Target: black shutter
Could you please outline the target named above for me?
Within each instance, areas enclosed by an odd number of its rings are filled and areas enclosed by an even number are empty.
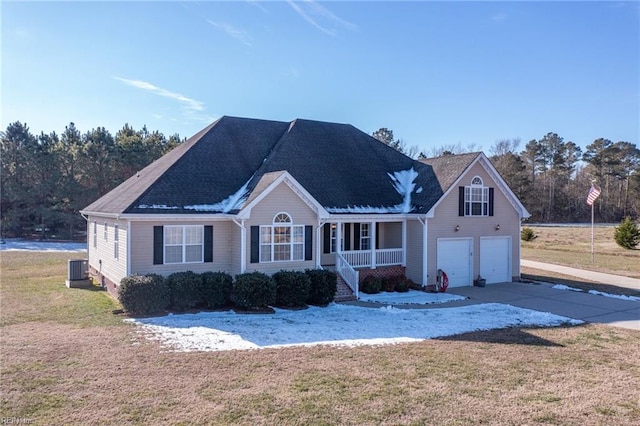
[[[494,188],[489,188],[489,216],[494,216]]]
[[[163,226],[154,226],[153,237],[153,265],[159,265],[163,264],[163,251],[164,246],[163,241]]]
[[[260,227],[258,226],[251,226],[250,233],[250,248],[251,252],[250,257],[250,263],[259,263],[259,259]]]
[[[313,244],[313,226],[305,226],[305,260],[312,260]]]
[[[326,223],[323,227],[323,253],[328,254],[326,253],[330,253],[331,243],[331,225],[330,223]]]
[[[345,243],[344,246],[344,250],[347,251],[351,250],[351,224],[349,223],[345,223],[344,226],[344,239]]]
[[[460,188],[459,186],[459,216],[465,216],[465,187],[461,186]]]
[[[354,226],[354,250],[360,250],[360,223],[355,223]]]
[[[375,248],[378,249],[379,249],[379,239],[380,231],[379,233],[380,227],[380,223],[378,222],[377,221],[375,225],[376,229]]]
[[[204,262],[209,263],[213,262],[213,226],[204,226]]]

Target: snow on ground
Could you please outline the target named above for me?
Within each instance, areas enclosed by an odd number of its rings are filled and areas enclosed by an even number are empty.
[[[453,308],[431,309],[400,309],[393,307],[369,308],[350,305],[332,304],[325,308],[311,307],[305,310],[295,311],[276,309],[276,314],[237,314],[233,311],[170,315],[161,317],[130,319],[124,320],[136,324],[147,338],[160,341],[170,351],[216,351],[322,345],[347,346],[392,344],[416,341],[474,331],[517,326],[557,326],[565,324],[580,324],[582,321],[547,313],[496,303],[490,303]]]
[[[375,302],[383,304],[429,304],[444,303],[453,301],[466,299],[465,297],[453,294],[443,293],[429,293],[415,290],[411,290],[405,293],[393,292],[383,292],[376,294],[372,294],[360,293],[360,301]]]
[[[552,286],[553,289],[565,290],[570,291],[582,292],[582,289],[568,286],[561,284],[557,284]]]
[[[603,296],[613,298],[625,300],[638,301],[640,301],[640,297],[623,295],[612,294],[604,292],[602,292],[594,290],[591,290],[587,292],[590,294]]]
[[[606,297],[619,299],[624,300],[636,301],[640,301],[640,297],[623,295],[614,294],[593,290],[589,290],[588,293],[594,295],[598,295]],[[582,289],[581,289],[560,284],[557,284],[552,286],[553,289],[566,290],[573,291],[582,292]]]
[[[0,244],[0,251],[26,251],[49,252],[76,252],[81,253],[86,252],[87,247],[86,243],[62,242],[54,242],[16,239],[6,239],[4,244]]]

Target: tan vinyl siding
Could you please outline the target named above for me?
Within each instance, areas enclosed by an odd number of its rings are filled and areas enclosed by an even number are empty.
[[[121,279],[125,277],[127,273],[127,222],[122,220],[118,220],[96,216],[90,216],[88,219],[88,253],[89,265],[115,283],[119,283]],[[118,225],[118,259],[114,257],[115,225]],[[93,229],[94,221],[97,223],[97,237],[96,246],[94,247]],[[107,224],[106,231],[106,240],[105,237],[105,223]]]
[[[407,277],[417,284],[424,285],[423,280],[423,255],[425,255],[423,249],[423,243],[424,239],[423,234],[424,226],[417,220],[407,220],[407,231],[406,254],[406,269],[405,273]]]
[[[428,284],[435,284],[437,267],[436,262],[437,238],[452,238],[473,237],[473,263],[472,278],[477,278],[480,268],[480,237],[485,236],[492,237],[508,235],[512,237],[512,262],[511,269],[516,275],[519,270],[519,263],[520,255],[518,242],[520,237],[519,225],[520,221],[518,214],[502,192],[480,164],[476,164],[452,190],[436,209],[434,219],[429,219],[428,226],[428,245],[427,250],[429,254],[428,269]],[[471,179],[475,176],[480,176],[485,186],[494,188],[494,216],[478,217],[458,217],[458,186],[465,186],[470,185]],[[460,228],[458,232],[454,230],[458,224]],[[498,224],[501,226],[499,230],[495,229]]]
[[[316,244],[318,219],[315,212],[283,182],[275,188],[251,210],[251,217],[244,223],[247,229],[246,244],[246,257],[247,261],[246,268],[247,272],[257,271],[271,274],[283,269],[296,270],[312,269],[316,267]],[[290,215],[294,225],[312,226],[313,238],[312,260],[306,261],[291,261],[256,263],[251,263],[250,226],[272,225],[275,215],[283,211]]]
[[[238,275],[241,271],[241,255],[240,257],[241,250],[240,246],[241,242],[241,228],[235,222],[230,222],[229,235],[229,244],[228,248],[229,262],[230,264],[229,269],[227,272],[233,276]],[[250,233],[249,228],[246,229],[247,235]],[[214,226],[214,240],[215,238],[215,224]],[[215,261],[215,248],[214,250],[214,263]]]
[[[379,248],[381,249],[390,248],[402,248],[402,222],[382,222],[379,227],[380,231]]]
[[[157,273],[165,276],[175,272],[190,270],[199,273],[209,271],[220,271],[232,273],[231,263],[232,251],[232,237],[238,227],[232,221],[217,221],[213,222],[201,221],[180,221],[159,222],[132,222],[131,227],[132,238],[131,243],[131,274]],[[208,225],[213,226],[213,263],[190,263],[159,265],[153,265],[153,238],[154,226],[164,226],[166,225]]]

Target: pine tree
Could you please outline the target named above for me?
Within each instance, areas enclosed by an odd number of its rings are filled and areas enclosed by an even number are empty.
[[[632,220],[629,216],[624,218],[619,227],[616,227],[614,236],[617,244],[626,249],[632,249],[636,247],[640,242],[640,230],[636,222]]]

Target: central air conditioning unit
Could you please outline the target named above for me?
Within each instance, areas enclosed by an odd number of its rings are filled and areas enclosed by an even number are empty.
[[[92,284],[89,278],[88,269],[88,260],[84,259],[69,259],[68,262],[68,276],[66,282],[66,286],[70,288],[77,288],[90,287]]]

